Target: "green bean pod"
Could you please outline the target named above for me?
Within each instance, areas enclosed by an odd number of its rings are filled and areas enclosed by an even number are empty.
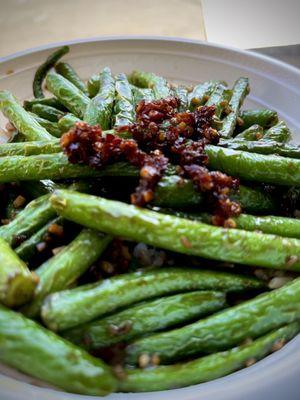
[[[43,81],[46,76],[47,72],[54,66],[59,59],[69,52],[69,47],[67,46],[63,46],[55,51],[54,53],[50,54],[44,63],[40,65],[38,69],[36,70],[33,81],[33,89],[34,97],[39,98],[44,98],[44,96],[42,88]]]
[[[232,91],[228,89],[222,84],[220,83],[221,84],[216,84],[216,85],[210,97],[206,103],[205,104],[206,106],[210,106],[214,105],[216,109],[215,112],[215,117],[220,118],[223,112],[226,105],[229,101],[231,97],[232,93]]]
[[[55,138],[57,138],[61,137],[61,131],[57,123],[53,122],[52,122],[37,115],[31,112],[28,113],[33,117],[36,122],[40,124],[40,126],[41,126],[47,130],[47,132],[51,134],[52,135],[51,140],[55,140]]]
[[[189,108],[188,93],[189,95],[187,88],[183,86],[178,86],[173,89],[175,97],[176,97],[180,100],[179,111],[179,112],[183,112],[187,110]]]
[[[83,350],[58,336],[35,322],[26,318],[21,314],[11,311],[0,305],[0,339],[1,345],[0,360],[4,363],[34,377],[45,381],[69,392],[88,395],[103,396],[115,390],[116,388],[116,380],[108,366],[98,358],[96,359]]]
[[[87,323],[67,331],[63,332],[63,337],[78,345],[87,349],[95,349],[112,345],[121,342],[130,340],[153,332],[162,330],[175,325],[195,319],[214,312],[225,307],[226,303],[224,294],[220,292],[206,291],[197,291],[186,293],[173,295],[145,302],[129,308],[112,315],[105,318]]]
[[[155,334],[146,338],[142,338],[137,340],[128,346],[127,351],[127,361],[130,363],[137,363],[139,356],[144,353],[151,354],[157,354],[162,362],[169,362],[181,358],[187,358],[193,355],[201,353],[209,353],[230,348],[235,345],[239,344],[244,340],[249,337],[253,339],[265,334],[271,330],[292,322],[299,321],[300,317],[300,277],[278,289],[260,295],[252,299],[208,317],[206,319],[200,320],[189,325],[166,332]]]
[[[203,290],[213,290],[229,292],[235,292],[263,288],[264,284],[260,281],[251,277],[235,275],[222,272],[216,272],[184,268],[167,267],[148,271],[139,271],[118,276],[91,284],[87,284],[74,289],[70,289],[55,293],[46,297],[41,311],[42,319],[49,328],[53,330],[64,330],[73,327],[100,317],[123,307],[151,298],[184,291]]]
[[[50,227],[54,224],[58,224],[59,226],[63,226],[64,220],[60,217],[58,217],[52,220],[51,220],[30,237],[14,250],[17,255],[24,261],[28,263],[33,257],[37,254],[38,250],[37,248],[38,244],[44,241]]]
[[[140,71],[133,71],[128,77],[129,82],[139,87],[144,88],[149,88],[153,90],[154,95],[155,99],[168,98],[171,94],[171,92],[168,84],[165,78],[158,76],[153,73],[146,72]]]
[[[76,116],[82,119],[86,110],[86,109],[90,102],[89,98],[73,84],[62,76],[54,72],[49,72],[46,78],[46,82],[48,90],[54,94],[64,106]]]
[[[133,93],[129,83],[127,79],[126,75],[121,73],[116,76],[115,88],[116,92],[115,102],[113,111],[114,115],[113,120],[114,118],[114,126],[116,127],[120,126],[127,125],[134,122],[135,118],[135,107]]]
[[[50,98],[38,98],[29,100],[25,100],[23,103],[23,106],[26,111],[32,111],[33,104],[34,105],[38,104],[50,106],[55,108],[58,110],[62,111],[66,111],[66,108],[59,102],[57,98],[53,97],[48,97]]]
[[[277,185],[290,186],[294,185],[299,187],[300,183],[300,161],[296,159],[274,155],[265,155],[223,148],[219,146],[207,145],[205,149],[207,154],[209,157],[209,166],[214,169],[219,170],[233,176],[239,177],[246,180],[273,184]]]
[[[133,91],[134,101],[135,105],[136,105],[141,101],[143,100],[148,101],[153,101],[154,99],[154,95],[152,89],[146,88],[140,88],[136,86],[132,85],[131,84],[132,93]]]
[[[234,262],[247,265],[256,265],[269,268],[300,270],[300,240],[284,238],[277,236],[235,229],[227,229],[168,215],[165,215],[116,201],[104,199],[99,197],[63,190],[56,190],[51,197],[51,203],[60,215],[75,222],[91,228],[117,236],[121,236],[133,240],[180,253],[198,256],[206,258],[229,262]]]
[[[30,301],[33,296],[35,288],[38,283],[38,278],[35,274],[30,272],[26,265],[15,253],[6,242],[5,240],[0,237],[0,263],[1,267],[0,272],[0,302],[10,307],[18,306]]]
[[[226,82],[218,81],[207,81],[195,86],[194,88],[188,96],[189,106],[188,108],[193,111],[195,108],[205,104],[211,95],[216,86],[216,85],[220,85],[223,84],[223,86],[227,86]]]
[[[87,88],[89,95],[90,98],[92,98],[95,96],[96,96],[100,89],[100,74],[98,73],[94,74],[88,79],[87,85]]]
[[[245,151],[250,153],[254,153],[266,155],[278,155],[284,157],[288,157],[294,159],[300,159],[300,146],[291,144],[280,143],[276,141],[270,140],[264,140],[254,141],[250,142],[245,140],[238,140],[237,137],[232,140],[220,140],[219,145],[233,150],[238,150]]]
[[[257,124],[254,124],[247,128],[243,131],[235,136],[234,138],[230,139],[229,140],[229,141],[234,143],[234,142],[242,140],[251,141],[257,141],[264,137],[264,131],[263,127]],[[226,139],[223,141],[226,142]],[[221,141],[222,142],[222,138]]]
[[[291,132],[284,121],[279,121],[277,124],[271,127],[266,131],[264,135],[263,140],[269,140],[281,143],[286,143],[290,140],[292,136]]]
[[[85,94],[88,95],[88,92],[86,86],[77,73],[68,63],[62,62],[60,62],[55,65],[55,70],[61,75],[68,80],[80,90]]]
[[[118,391],[123,392],[138,392],[159,391],[179,388],[202,383],[225,376],[239,369],[245,368],[250,360],[258,361],[291,339],[298,334],[300,327],[299,321],[270,332],[254,341],[223,352],[220,352],[180,364],[165,366],[158,366],[154,368],[143,369],[125,369],[126,377],[120,381]]]
[[[86,110],[84,115],[84,119],[88,124],[93,125],[99,124],[103,130],[109,129],[111,126],[111,119],[114,101],[115,95],[115,81],[113,77],[109,68],[104,68],[99,76],[100,80],[100,87],[99,91],[96,95],[90,102]]]
[[[32,106],[32,112],[40,117],[52,122],[56,122],[65,115],[65,113],[53,107],[46,105],[40,104],[36,104]]]
[[[54,137],[50,135],[45,128],[40,125],[19,103],[15,97],[8,91],[0,91],[0,109],[3,113],[15,127],[15,128],[25,136],[26,140],[50,140]]]
[[[0,144],[0,157],[11,156],[26,156],[42,154],[47,154],[56,153],[61,151],[61,147],[58,140],[57,142],[55,139],[52,141],[37,141],[21,143],[6,143]]]
[[[239,110],[245,98],[250,91],[248,78],[240,77],[235,83],[233,87],[233,91],[232,96],[229,102],[229,107],[231,108],[231,112],[224,118],[222,128],[219,132],[221,137],[227,138],[232,136],[236,126],[237,119],[239,114]]]
[[[9,244],[14,247],[19,240],[19,238],[26,239],[32,235],[46,223],[51,219],[56,216],[56,212],[52,207],[49,201],[49,196],[48,194],[31,201],[16,217],[16,218],[7,225],[0,227],[0,237],[4,239]]]
[[[68,113],[58,121],[58,125],[61,132],[62,133],[68,132],[76,123],[82,121],[82,120],[74,116],[73,114],[69,113]]]
[[[88,229],[83,229],[73,241],[56,255],[48,260],[35,270],[39,278],[39,283],[35,291],[33,301],[23,308],[23,313],[32,318],[38,316],[43,299],[51,293],[66,289],[94,263],[100,256],[112,239],[109,235],[104,235],[96,231]]]
[[[255,124],[261,125],[264,129],[269,128],[274,125],[278,122],[278,116],[277,112],[269,109],[254,109],[252,110],[243,110],[239,115],[243,122],[242,126],[241,127],[242,129],[246,129]]]

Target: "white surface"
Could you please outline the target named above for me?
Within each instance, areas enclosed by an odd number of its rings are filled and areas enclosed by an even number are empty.
[[[275,46],[298,44],[300,43],[300,0],[202,0],[203,11],[207,36],[208,40],[216,43],[243,48],[253,48]]]
[[[300,71],[296,69],[266,57],[198,42],[160,39],[108,39],[78,43],[71,46],[71,53],[66,57],[84,79],[106,65],[110,65],[115,72],[128,72],[135,68],[157,72],[173,80],[190,83],[195,83],[203,80],[219,78],[227,80],[230,84],[241,75],[249,76],[252,92],[247,104],[251,106],[265,106],[277,109],[289,122],[292,126],[300,132],[299,108],[300,100]],[[114,394],[107,397],[108,400],[178,400],[261,400],[269,399],[276,400],[299,400],[300,350],[300,335],[281,350],[259,362],[253,366],[231,375],[208,383],[171,391],[136,394]],[[9,58],[0,65],[0,88],[10,90],[22,99],[31,96],[32,77],[36,67],[53,50],[47,49],[32,53],[26,52],[15,58]],[[34,386],[20,381],[32,382],[37,380],[13,373],[9,370],[0,366],[1,372],[14,376],[16,380],[0,374],[0,400],[92,400],[96,397],[73,395]],[[7,70],[14,70],[14,74],[6,75]]]

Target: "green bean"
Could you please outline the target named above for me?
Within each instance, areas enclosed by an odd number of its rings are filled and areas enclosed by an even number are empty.
[[[231,143],[232,142],[238,141],[240,140],[253,141],[257,141],[264,137],[264,129],[260,125],[254,124],[249,127],[237,135],[232,139],[229,139]],[[226,140],[225,138],[224,142]]]
[[[32,298],[36,286],[38,282],[38,278],[35,274],[30,272],[25,263],[19,258],[5,241],[5,240],[0,237],[0,263],[1,267],[0,272],[0,302],[10,307],[18,306],[27,302]]]
[[[96,96],[100,89],[100,75],[99,73],[97,74],[93,74],[89,79],[87,83],[87,87],[89,95],[89,97],[94,98],[92,97]]]
[[[25,181],[27,182],[21,184],[23,189],[27,195],[28,195],[33,199],[35,199],[46,194],[51,193],[56,189],[64,186],[61,184],[57,185],[59,184],[53,182],[53,181],[46,179],[38,181]]]
[[[51,293],[60,291],[66,289],[94,263],[100,256],[112,239],[109,235],[104,235],[96,231],[88,229],[83,229],[79,234],[72,242],[56,255],[48,260],[39,267],[35,271],[39,278],[39,283],[35,291],[33,301],[22,309],[23,313],[31,318],[38,316],[43,299]]]
[[[43,81],[46,76],[48,71],[56,64],[59,59],[69,52],[69,47],[67,46],[63,46],[55,51],[54,53],[50,54],[44,63],[40,65],[38,69],[36,70],[33,82],[33,89],[34,97],[39,98],[44,98],[44,96],[42,88]]]
[[[73,84],[62,76],[54,72],[49,72],[46,77],[46,81],[48,90],[54,94],[64,106],[76,116],[80,118],[83,118],[85,111],[90,102],[89,98]]]
[[[208,317],[186,326],[172,330],[168,332],[155,334],[146,338],[139,339],[132,343],[127,349],[127,361],[130,363],[137,363],[139,355],[144,353],[153,354],[157,354],[162,362],[169,362],[181,358],[187,358],[195,354],[216,352],[214,351],[224,350],[240,343],[247,338],[256,338],[267,333],[271,330],[300,319],[300,278],[299,278],[280,288],[267,293],[262,294],[252,299]]]
[[[51,203],[58,213],[65,218],[88,227],[118,236],[126,237],[133,240],[184,254],[194,255],[206,258],[249,265],[257,265],[271,268],[300,270],[300,241],[296,239],[289,239],[271,235],[234,229],[226,229],[188,220],[143,209],[123,203],[64,190],[56,190],[51,197]]]
[[[0,360],[4,363],[22,372],[45,381],[72,393],[76,393],[99,396],[105,395],[116,389],[116,380],[108,366],[98,358],[96,359],[83,350],[61,338],[30,319],[25,318],[22,314],[11,311],[0,305],[0,339],[1,345]]]
[[[139,271],[118,276],[91,284],[87,284],[74,289],[67,290],[55,293],[46,297],[41,312],[43,320],[48,327],[53,330],[64,330],[92,320],[126,306],[148,299],[177,292],[196,290],[212,290],[230,292],[235,292],[263,288],[264,284],[260,281],[251,277],[235,275],[229,273],[208,271],[185,268],[180,268],[168,267],[147,271]]]
[[[3,113],[15,127],[15,128],[25,136],[26,140],[50,140],[54,138],[48,133],[46,129],[41,126],[28,112],[24,110],[15,97],[8,91],[0,91],[0,109]]]
[[[141,369],[126,369],[125,372],[126,377],[119,382],[119,391],[124,392],[131,392],[158,391],[177,388],[206,382],[229,374],[239,369],[246,367],[248,362],[251,360],[257,361],[272,352],[284,342],[284,343],[296,336],[300,329],[300,323],[296,322],[270,332],[254,341],[223,352],[221,352],[183,363],[167,366],[160,366],[143,370]]]
[[[41,154],[46,154],[55,153],[61,151],[61,147],[58,141],[52,141],[37,141],[21,143],[6,143],[0,144],[0,157],[9,156],[27,156]]]
[[[45,105],[53,107],[61,111],[66,111],[66,108],[54,97],[50,97],[52,98],[38,98],[30,100],[26,100],[23,102],[23,106],[26,111],[32,111],[32,106],[38,104]]]
[[[36,104],[32,106],[32,112],[40,117],[52,122],[56,122],[65,115],[65,113],[53,107],[46,105],[38,104]]]
[[[114,126],[116,127],[130,124],[130,123],[134,122],[135,118],[135,110],[133,93],[125,74],[118,74],[116,77],[115,87],[116,93],[114,108],[113,112],[114,114]]]
[[[178,86],[173,89],[175,97],[176,97],[180,100],[179,111],[180,112],[186,111],[189,107],[188,94],[189,94],[187,88],[183,86]]]
[[[294,159],[300,159],[300,149],[299,145],[280,143],[276,141],[270,140],[264,140],[254,141],[250,142],[245,140],[237,140],[237,136],[234,140],[220,140],[219,145],[222,147],[228,148],[233,150],[237,150],[246,151],[252,153],[262,154],[267,155],[278,155],[282,157],[288,157]]]
[[[132,85],[131,84],[132,93],[133,91],[134,101],[135,105],[136,105],[141,101],[143,100],[148,101],[153,101],[154,99],[154,95],[152,89],[146,88],[140,88],[136,86]]]
[[[223,112],[231,97],[232,93],[232,91],[228,89],[222,84],[216,84],[216,85],[210,97],[206,103],[205,105],[210,106],[214,105],[216,108],[215,113],[216,118],[220,118]]]
[[[190,92],[188,96],[189,104],[189,109],[193,110],[197,107],[206,103],[206,102],[209,98],[217,85],[220,85],[227,86],[226,82],[221,81],[211,80],[212,81],[207,81],[198,85],[196,85],[191,93]]]
[[[45,195],[32,201],[19,213],[15,219],[8,224],[0,227],[0,237],[7,241],[10,245],[14,247],[20,239],[26,239],[34,233],[50,220],[56,216],[56,212],[52,207],[49,201],[49,195]]]
[[[68,132],[76,123],[81,121],[82,120],[78,118],[73,115],[74,114],[68,113],[58,121],[58,126],[62,133]]]
[[[207,154],[209,157],[209,167],[219,170],[233,176],[239,177],[245,180],[254,181],[279,185],[288,186],[294,185],[296,186],[300,185],[300,161],[296,159],[274,155],[265,155],[223,148],[218,146],[207,145],[205,149]]]
[[[111,119],[112,113],[115,94],[115,81],[111,74],[110,68],[104,68],[100,74],[100,87],[99,91],[96,95],[90,102],[86,110],[84,115],[84,119],[88,124],[93,125],[99,124],[103,130],[111,128]]]
[[[171,94],[169,86],[165,78],[158,76],[153,73],[144,72],[140,71],[133,71],[128,77],[130,83],[134,84],[136,86],[143,88],[149,88],[153,90],[154,95],[155,99],[166,98],[170,96]]]
[[[83,165],[70,163],[65,155],[61,153],[51,154],[35,155],[27,157],[20,156],[2,157],[0,159],[0,182],[7,182],[33,180],[54,179],[61,179],[87,177],[116,176],[137,176],[137,172],[135,168],[125,163],[118,163],[105,167],[104,169],[98,170]]]
[[[241,229],[249,231],[259,231],[265,233],[272,234],[280,236],[300,239],[300,220],[293,218],[284,217],[278,216],[255,216],[247,214],[241,214],[240,216],[231,218],[235,223],[237,229]],[[162,209],[158,211],[168,214],[175,215],[182,218],[187,218],[193,220],[207,223],[212,224],[212,216],[207,213],[196,213],[190,212],[176,211],[169,209]]]
[[[80,90],[85,94],[88,95],[88,92],[86,86],[77,73],[68,63],[63,62],[59,62],[59,63],[55,65],[55,70],[65,78],[67,79]]]
[[[264,135],[263,140],[269,140],[281,143],[285,143],[289,141],[290,140],[292,136],[291,132],[284,121],[279,121],[278,123],[267,130]]]
[[[63,227],[64,221],[61,217],[58,217],[52,220],[51,220],[28,239],[26,240],[19,246],[14,250],[17,255],[24,261],[28,263],[38,252],[37,248],[38,244],[44,241],[49,231],[49,228],[55,224]]]
[[[42,118],[35,114],[31,112],[29,112],[30,116],[33,117],[36,122],[40,124],[40,126],[41,126],[47,130],[47,132],[51,134],[52,135],[51,140],[55,140],[55,138],[59,138],[61,136],[61,132],[59,127],[57,123],[49,121],[49,120]]]
[[[102,319],[85,324],[79,326],[63,333],[63,337],[87,349],[95,349],[112,345],[126,340],[127,341],[137,337],[167,328],[208,314],[225,307],[225,296],[222,292],[202,291],[196,291],[187,293],[174,295],[157,299],[139,304]]]
[[[219,133],[221,137],[227,138],[232,136],[236,126],[237,119],[239,114],[239,110],[245,98],[249,92],[249,82],[248,78],[240,77],[235,83],[233,89],[233,93],[231,98],[229,102],[229,107],[231,108],[231,112],[224,118],[223,122],[223,126]]]
[[[242,129],[246,129],[255,124],[257,124],[263,127],[264,128],[269,128],[274,125],[278,122],[278,116],[277,112],[272,110],[266,109],[256,109],[252,110],[245,110],[240,113],[240,118],[243,120]]]

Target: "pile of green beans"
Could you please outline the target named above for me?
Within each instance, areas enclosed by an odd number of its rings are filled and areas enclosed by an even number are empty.
[[[248,77],[239,77],[232,87],[222,80],[211,80],[189,87],[172,83],[151,72],[134,70],[131,74],[115,73],[108,67],[102,67],[86,80],[79,76],[71,64],[60,59],[70,51],[67,45],[53,52],[36,71],[33,82],[33,99],[25,100],[22,106],[15,96],[6,90],[0,91],[0,110],[14,127],[16,135],[6,143],[0,143],[0,234],[0,361],[18,370],[71,393],[100,396],[115,392],[143,392],[173,389],[210,381],[243,368],[277,350],[300,332],[300,222],[297,218],[300,208],[300,147],[290,143],[292,135],[286,123],[279,119],[276,111],[267,109],[243,110],[243,103],[250,90]],[[203,106],[216,106],[212,126],[220,135],[219,143],[205,146],[209,167],[240,179],[239,189],[228,191],[229,198],[240,204],[243,213],[230,219],[228,227],[214,226],[205,194],[197,190],[192,181],[179,175],[177,166],[170,164],[155,188],[153,198],[146,209],[126,203],[122,189],[138,182],[139,170],[123,160],[98,169],[71,163],[61,149],[60,137],[82,121],[91,125],[100,125],[103,136],[113,134],[131,140],[130,128],[117,129],[136,122],[136,108],[140,102],[158,101],[173,96],[179,99],[178,112],[192,111]],[[44,80],[51,97],[45,97],[43,90]]]

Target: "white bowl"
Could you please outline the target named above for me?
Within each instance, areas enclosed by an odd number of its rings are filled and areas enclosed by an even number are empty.
[[[267,107],[277,110],[282,118],[286,120],[293,131],[297,142],[300,138],[300,120],[299,115],[300,93],[300,71],[294,67],[264,56],[253,53],[191,40],[138,37],[108,38],[103,38],[69,42],[72,51],[65,57],[75,68],[81,77],[85,79],[105,66],[110,66],[114,72],[129,72],[135,69],[153,71],[174,81],[192,84],[209,79],[224,79],[231,85],[239,75],[250,77],[251,92],[245,104],[246,107]],[[230,375],[207,383],[170,391],[135,394],[113,394],[107,397],[110,400],[184,400],[261,400],[265,399],[280,400],[284,398],[296,400],[300,398],[298,381],[300,374],[300,335],[278,351],[252,366]],[[32,97],[32,80],[36,68],[59,44],[54,44],[49,46],[18,53],[2,59],[0,66],[0,89],[10,90],[22,100]],[[52,389],[43,383],[0,365],[0,400],[22,400],[26,399],[47,400],[90,400],[96,397],[69,394]],[[0,126],[4,125],[5,118],[0,117]]]

